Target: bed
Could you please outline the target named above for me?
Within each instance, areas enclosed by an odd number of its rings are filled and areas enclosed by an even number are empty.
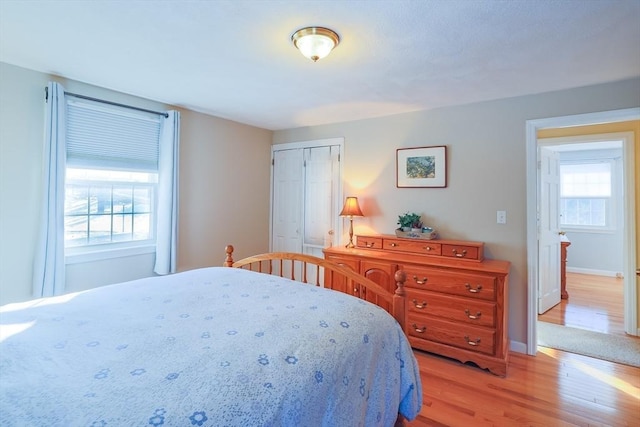
[[[315,257],[287,253],[265,254],[234,262],[230,245],[226,253],[225,266],[197,269],[166,276],[147,278],[77,293],[0,306],[0,426],[391,426],[416,417],[423,399],[418,366],[400,323],[383,309],[369,302],[321,287],[326,280],[348,280],[371,288],[371,292],[386,293],[381,287],[346,268]],[[380,296],[390,307],[403,308],[402,279],[395,294]]]

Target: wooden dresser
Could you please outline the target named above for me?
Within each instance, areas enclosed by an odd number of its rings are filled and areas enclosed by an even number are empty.
[[[325,258],[350,267],[392,291],[395,289],[394,273],[401,268],[407,273],[406,290],[407,294],[406,333],[411,344],[414,348],[453,358],[463,362],[471,362],[500,376],[506,376],[509,350],[508,327],[508,279],[510,263],[506,261],[484,259],[484,244],[480,242],[437,240],[404,239],[389,235],[357,236],[356,248],[332,247],[324,249]],[[346,289],[343,284],[335,284],[334,289],[365,298],[357,289]]]

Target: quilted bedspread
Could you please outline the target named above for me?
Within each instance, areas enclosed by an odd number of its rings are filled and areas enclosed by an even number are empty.
[[[107,286],[88,291],[0,307],[0,426],[392,426],[399,412],[411,420],[418,414],[422,398],[419,372],[413,353],[399,325],[388,313],[374,305],[345,294],[268,275],[233,268],[213,267]]]

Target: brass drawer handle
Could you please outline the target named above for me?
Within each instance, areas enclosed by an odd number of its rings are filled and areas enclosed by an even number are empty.
[[[429,246],[427,246],[423,248],[424,250],[429,251],[433,250],[433,248]]]
[[[391,242],[393,243],[390,243],[391,248],[392,247],[396,247],[400,245],[396,243]]]
[[[374,243],[366,243],[366,247],[368,248],[372,248],[374,245]]]
[[[479,293],[482,289],[482,285],[479,285],[475,288],[471,288],[471,286],[468,282],[467,284],[466,282],[465,287],[469,292],[474,293]]]
[[[468,309],[465,309],[465,313],[469,319],[475,320],[480,318],[481,316],[481,312],[477,312],[476,315],[472,315]]]
[[[478,338],[474,341],[470,340],[469,336],[465,336],[464,338],[468,345],[475,346],[479,345],[482,339]]]
[[[415,308],[419,309],[423,309],[426,308],[427,304],[426,300],[421,303],[417,303],[419,302],[415,299],[412,300],[412,301],[414,304]]]
[[[420,329],[415,323],[411,325],[414,328],[415,332],[422,333],[426,332],[426,326],[422,326]]]
[[[420,280],[417,276],[413,276],[414,281],[419,285],[425,285],[428,280],[427,276]]]
[[[452,251],[456,257],[461,257],[461,258],[466,256],[467,252],[467,250],[464,250],[460,253],[457,252],[457,249],[452,249]]]

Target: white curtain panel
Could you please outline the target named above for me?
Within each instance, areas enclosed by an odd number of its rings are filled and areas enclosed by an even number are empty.
[[[65,117],[66,109],[64,88],[56,82],[50,82],[47,87],[48,95],[45,107],[45,125],[42,185],[43,191],[41,204],[40,229],[34,262],[33,281],[33,296],[37,298],[62,294],[65,286],[64,235],[65,162],[66,162],[65,126],[66,121]]]
[[[154,270],[156,274],[164,275],[176,272],[177,259],[178,193],[179,136],[180,132],[180,113],[176,111],[168,111],[168,116],[162,124],[159,147],[159,172],[157,218],[156,241],[156,257]]]

